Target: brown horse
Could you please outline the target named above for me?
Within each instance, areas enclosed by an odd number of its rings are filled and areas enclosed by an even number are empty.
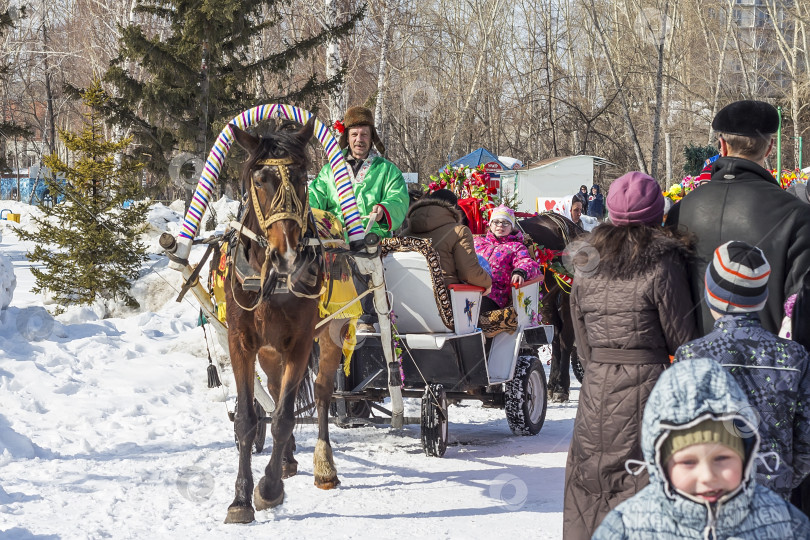
[[[259,139],[231,125],[235,139],[249,154],[241,175],[244,192],[248,193],[242,219],[242,228],[251,231],[252,235],[235,230],[230,240],[229,275],[225,285],[229,348],[237,392],[235,430],[239,445],[239,463],[234,502],[229,506],[226,523],[247,523],[255,520],[252,500],[258,510],[275,507],[284,501],[283,479],[297,473],[297,463],[292,455],[296,445],[292,434],[295,423],[294,413],[297,390],[307,371],[314,338],[320,336],[320,363],[314,387],[319,430],[314,455],[314,477],[317,488],[330,489],[339,485],[328,434],[328,408],[334,386],[334,378],[341,356],[341,344],[328,336],[344,336],[346,320],[335,320],[315,331],[319,319],[318,294],[323,282],[321,248],[310,245],[303,240],[310,222],[307,183],[308,156],[305,147],[312,136],[314,124],[312,120],[298,132],[277,130]],[[257,417],[253,406],[254,398],[255,363],[257,358],[267,377],[268,389],[276,404],[271,426],[273,442],[272,454],[263,476],[254,488],[251,466],[251,448],[257,429]],[[250,290],[233,278],[239,250],[254,274],[261,276],[261,285]]]
[[[554,325],[555,332],[552,344],[551,367],[549,375],[548,392],[553,401],[564,402],[568,400],[570,385],[569,369],[572,363],[576,368],[581,368],[577,360],[573,326],[571,316],[569,288],[560,284],[551,269],[546,269],[544,276],[545,288],[543,299],[543,316]],[[519,220],[517,225],[540,246],[556,251],[562,251],[568,243],[585,231],[562,215],[549,212]]]

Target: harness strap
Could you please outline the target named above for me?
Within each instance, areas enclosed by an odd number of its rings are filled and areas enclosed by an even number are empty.
[[[550,219],[560,228],[564,243],[566,245],[570,243],[570,238],[568,229],[567,225],[563,219],[557,214],[553,212],[543,212],[538,215],[549,217],[548,218]]]
[[[261,245],[266,244],[266,239],[257,235],[249,229],[243,228],[242,223],[235,221],[230,221],[228,225],[231,229],[234,229],[237,233],[245,236]]]

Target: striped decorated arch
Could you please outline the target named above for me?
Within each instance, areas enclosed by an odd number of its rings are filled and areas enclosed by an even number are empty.
[[[182,258],[186,255],[193,239],[197,234],[201,220],[213,195],[226,157],[234,141],[232,131],[226,126],[221,132],[210,152],[204,166],[181,230],[178,235],[178,244],[187,246],[185,254],[178,253]],[[364,231],[360,214],[345,160],[337,141],[327,126],[315,117],[314,133],[323,146],[334,175],[341,210],[350,242],[363,239]],[[265,104],[248,110],[233,118],[229,123],[242,129],[246,129],[271,118],[284,118],[304,124],[314,117],[311,112],[294,106],[282,104]]]

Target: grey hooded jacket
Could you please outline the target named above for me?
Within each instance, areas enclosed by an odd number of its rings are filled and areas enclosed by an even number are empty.
[[[642,432],[642,447],[651,483],[635,496],[616,507],[603,521],[592,538],[596,540],[641,539],[679,540],[684,539],[710,539],[714,540],[737,539],[810,539],[810,522],[799,510],[770,490],[756,484],[753,468],[758,453],[759,439],[755,427],[756,417],[739,386],[721,365],[711,359],[696,359],[677,363],[661,375],[645,407]],[[730,429],[737,429],[743,435],[746,447],[746,458],[743,464],[743,480],[739,487],[713,504],[694,498],[673,488],[666,479],[660,453],[660,447],[673,430],[687,428],[709,418],[726,422]]]

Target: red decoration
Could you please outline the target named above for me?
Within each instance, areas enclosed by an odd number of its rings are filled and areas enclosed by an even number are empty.
[[[555,257],[561,254],[561,252],[552,250],[545,248],[538,248],[535,252],[535,256],[538,263],[545,267],[552,262]]]
[[[468,217],[470,228],[474,234],[481,234],[486,233],[487,217],[491,209],[495,207],[493,196],[498,190],[494,190],[491,177],[482,165],[473,170],[466,166],[454,167],[447,167],[436,176],[430,176],[431,182],[428,187],[429,192],[433,192],[439,189],[448,189],[455,193],[459,200],[459,205]]]
[[[343,123],[339,120],[338,120],[334,122],[333,127],[333,128],[342,135],[345,131],[345,127]]]
[[[473,234],[486,234],[486,225],[481,213],[480,200],[473,197],[458,199],[458,205],[466,215],[468,219],[468,224],[470,229]]]

